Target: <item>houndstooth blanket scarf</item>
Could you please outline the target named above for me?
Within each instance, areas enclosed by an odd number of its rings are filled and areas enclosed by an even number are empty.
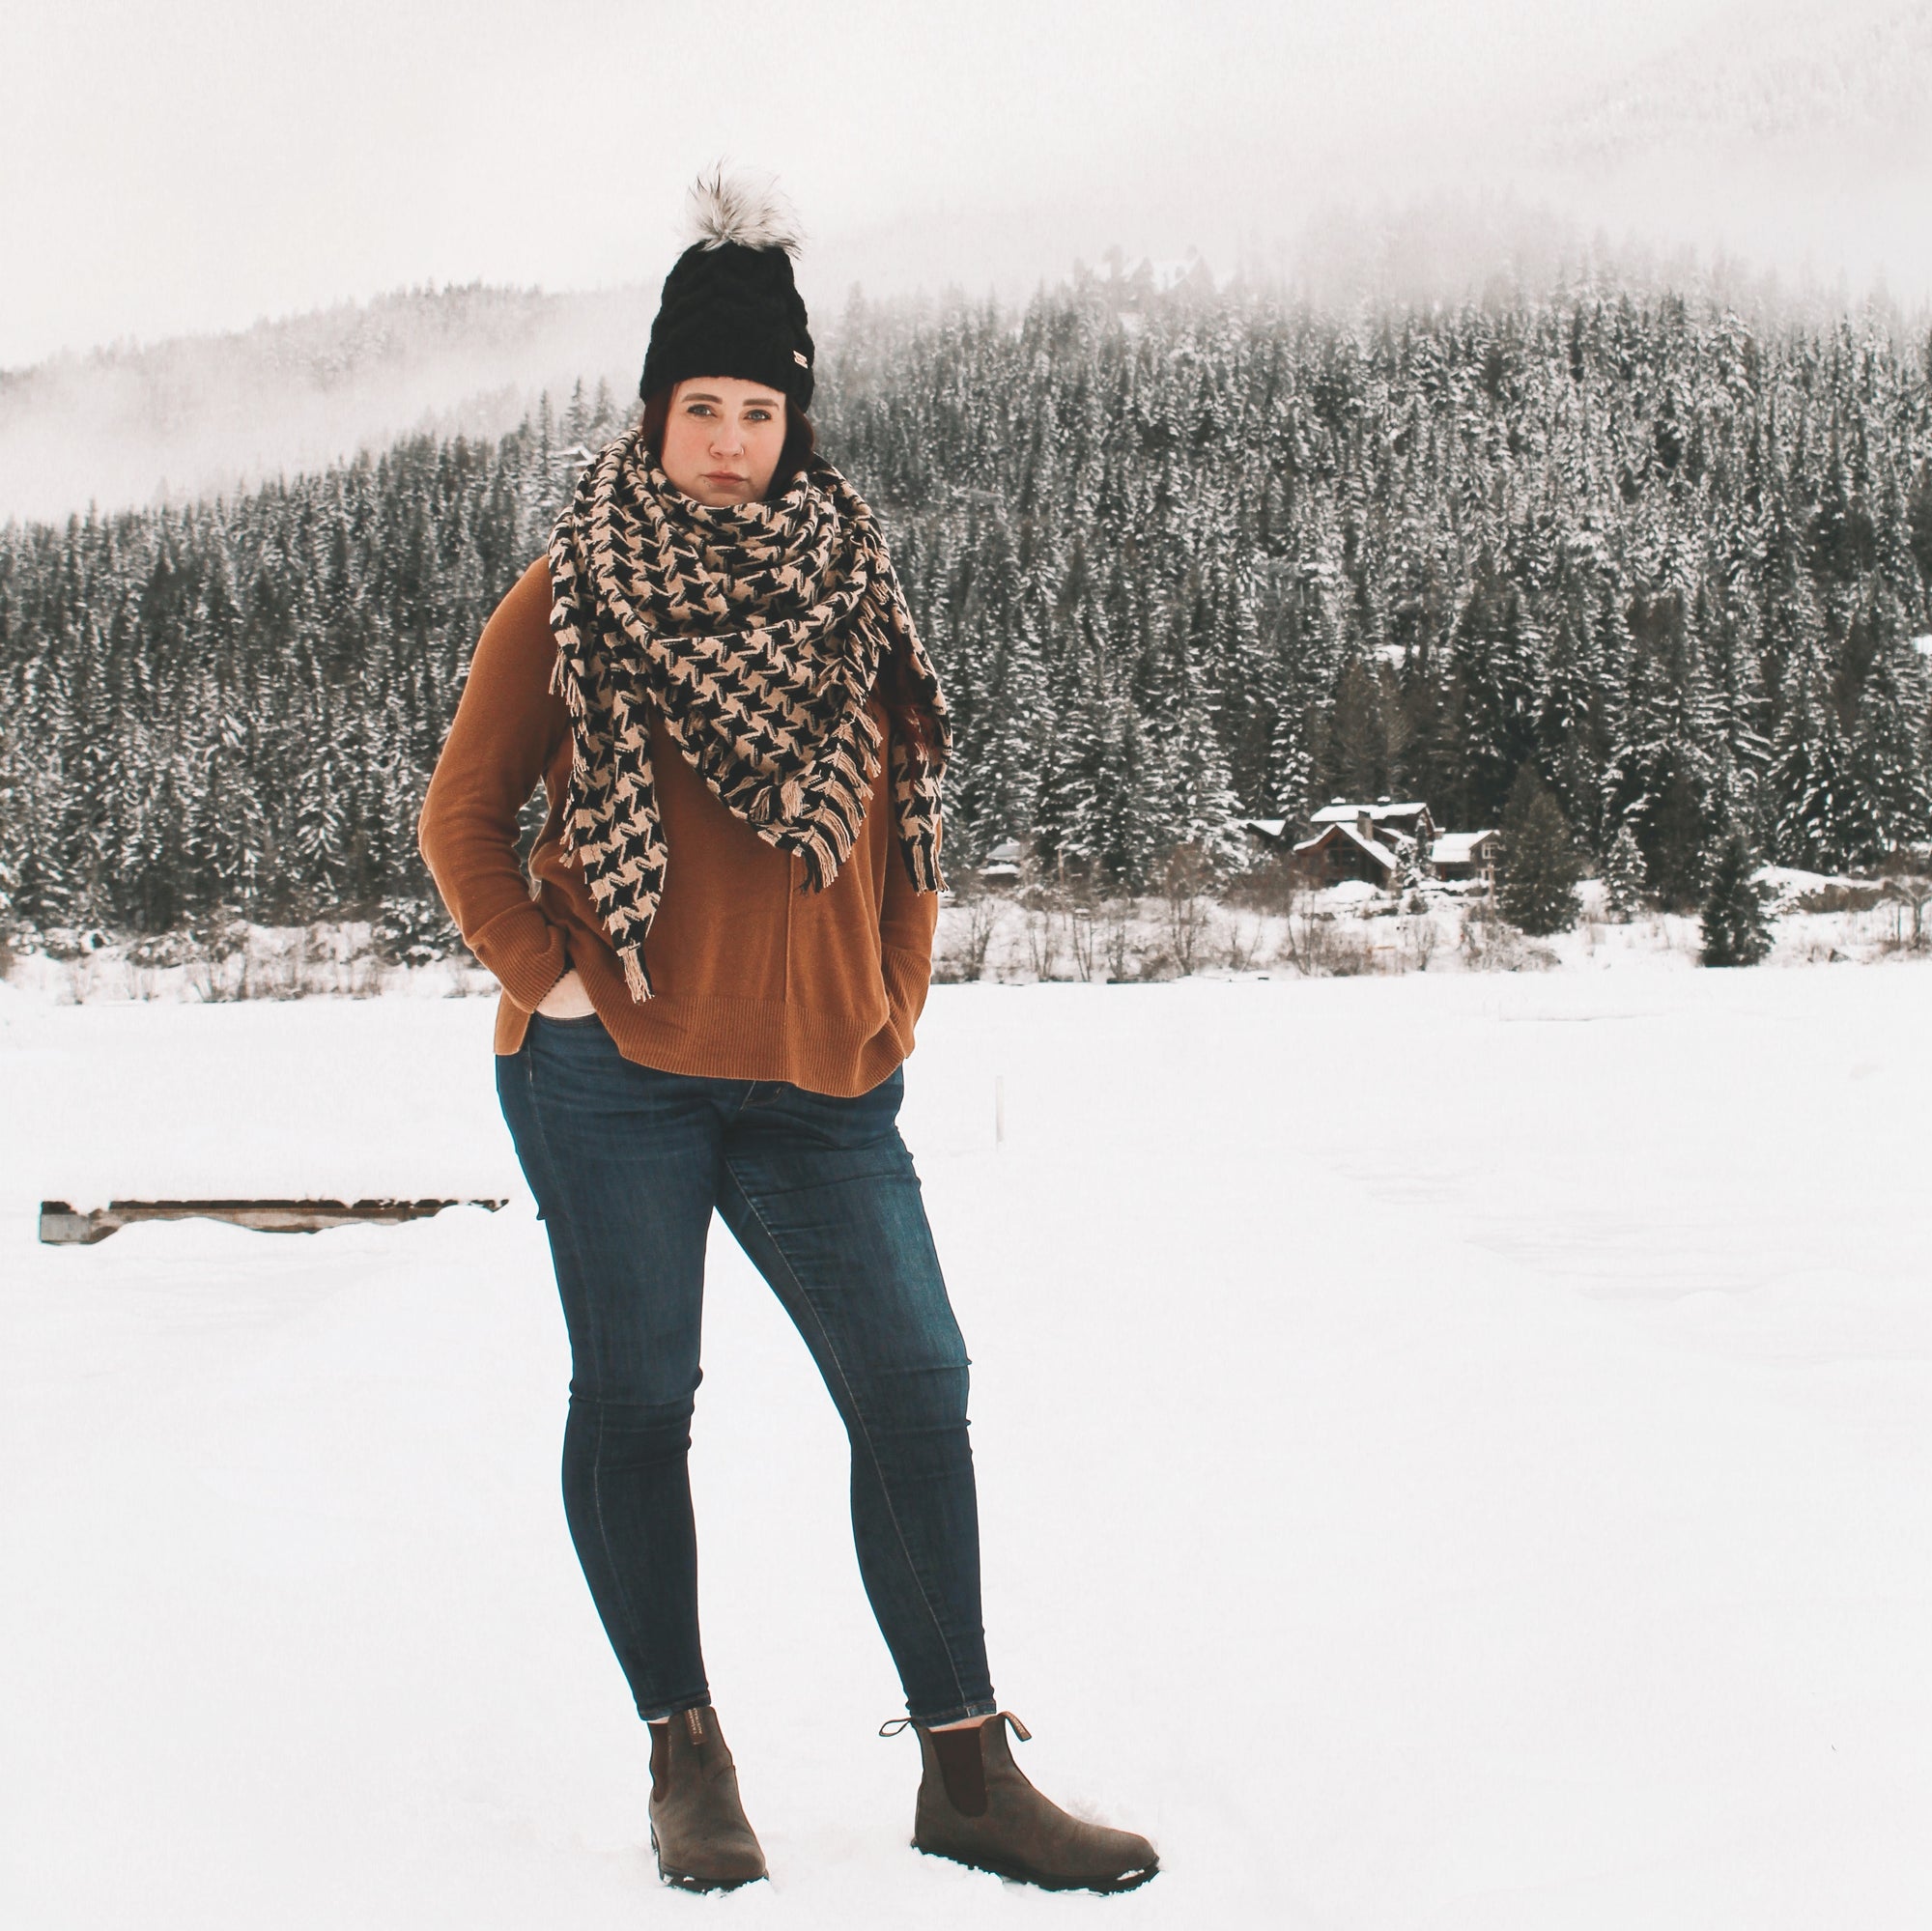
[[[833,467],[815,460],[776,498],[719,508],[700,504],[671,485],[635,430],[610,442],[586,468],[548,544],[557,658],[551,688],[568,702],[574,746],[561,839],[577,860],[636,1002],[653,996],[642,949],[664,887],[668,854],[658,815],[647,726],[650,709],[715,796],[772,846],[805,859],[804,891],[823,891],[850,854],[877,774],[882,732],[865,704],[886,657],[898,645],[934,725],[935,754],[927,759],[896,730],[890,734],[892,798],[898,844],[916,891],[937,891],[942,781],[952,744],[948,710],[870,508]]]

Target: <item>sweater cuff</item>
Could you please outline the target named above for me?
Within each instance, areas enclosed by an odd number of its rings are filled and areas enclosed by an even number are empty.
[[[568,962],[566,936],[562,928],[550,923],[533,900],[505,910],[483,925],[469,942],[470,951],[497,980],[512,1003],[526,1012],[533,1011],[566,973]]]

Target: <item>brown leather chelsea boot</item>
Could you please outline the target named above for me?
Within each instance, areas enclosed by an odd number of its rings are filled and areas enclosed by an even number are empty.
[[[649,1803],[650,1834],[663,1882],[691,1890],[728,1890],[767,1876],[762,1851],[741,1806],[733,1759],[720,1730],[715,1711],[707,1706],[674,1714],[668,1722],[650,1724],[652,1794]]]
[[[976,1724],[934,1731],[913,1722],[922,1748],[923,1775],[917,1802],[913,1845],[921,1851],[1050,1889],[1127,1890],[1149,1881],[1159,1868],[1155,1850],[1145,1837],[1076,1819],[1041,1794],[1016,1766],[1007,1738],[1008,1724],[1023,1742],[1031,1735],[1018,1718],[1004,1711]]]

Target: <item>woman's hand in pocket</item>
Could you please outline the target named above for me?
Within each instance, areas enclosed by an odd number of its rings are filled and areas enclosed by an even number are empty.
[[[535,1009],[544,1016],[554,1019],[572,1019],[589,1016],[594,1012],[594,1008],[578,972],[573,968],[563,975]]]

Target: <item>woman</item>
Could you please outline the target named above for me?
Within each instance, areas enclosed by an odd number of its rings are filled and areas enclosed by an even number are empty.
[[[862,1577],[905,1690],[922,1755],[915,1846],[1050,1888],[1126,1888],[1156,1868],[1146,1839],[1076,1820],[1039,1794],[1014,1765],[984,1656],[965,1355],[896,1118],[936,923],[948,710],[869,509],[811,445],[812,344],[790,267],[796,239],[776,201],[717,176],[693,191],[696,235],[667,278],[640,382],[642,420],[588,465],[548,545],[486,625],[423,808],[420,846],[465,941],[502,984],[495,1039],[502,1109],[548,1232],[573,1355],[562,1477],[567,1519],[590,1590],[651,1741],[651,1836],[667,1883],[725,1888],[765,1875],[700,1660],[688,1458],[707,1232],[715,1207],[798,1323],[846,1425],[852,1447],[851,1509]],[[518,813],[541,777],[550,808],[525,880],[516,854]]]

